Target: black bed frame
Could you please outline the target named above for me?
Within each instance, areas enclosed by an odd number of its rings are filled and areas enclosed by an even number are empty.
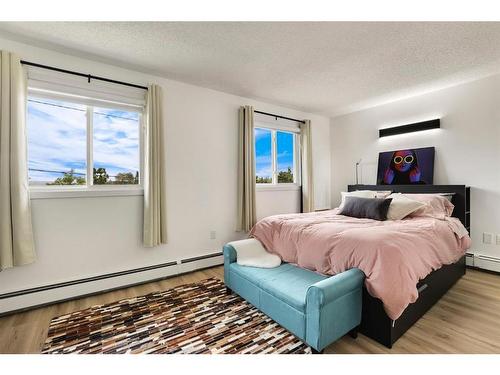
[[[370,295],[364,287],[363,293],[362,318],[359,332],[373,339],[389,348],[451,288],[466,272],[465,255],[456,263],[444,266],[432,272],[417,284],[419,295],[417,301],[409,305],[398,319],[393,321],[386,314],[381,300]],[[453,193],[452,202],[455,206],[452,216],[458,218],[470,233],[470,188],[463,185],[348,185],[348,191],[363,190],[388,191],[406,193]]]

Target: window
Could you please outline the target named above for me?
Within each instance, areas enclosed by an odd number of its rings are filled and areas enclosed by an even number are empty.
[[[255,127],[255,145],[256,183],[262,186],[271,186],[281,184],[297,184],[300,180],[298,176],[298,150],[297,152],[298,144],[298,135],[292,131]]]
[[[141,112],[118,108],[95,106],[72,101],[70,96],[49,97],[29,95],[27,106],[28,156],[29,186],[75,186],[91,188],[100,185],[139,185],[141,173]]]

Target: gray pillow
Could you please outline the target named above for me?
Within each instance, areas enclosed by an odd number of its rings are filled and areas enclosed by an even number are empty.
[[[376,220],[383,221],[387,219],[387,214],[392,198],[385,199],[375,198],[371,198],[351,197],[347,196],[342,210],[338,213],[342,215],[359,218],[367,218]]]

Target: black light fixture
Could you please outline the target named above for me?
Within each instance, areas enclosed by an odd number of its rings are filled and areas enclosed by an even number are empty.
[[[389,136],[401,134],[421,131],[440,128],[440,118],[431,120],[415,123],[393,127],[389,128],[379,129],[379,138]]]

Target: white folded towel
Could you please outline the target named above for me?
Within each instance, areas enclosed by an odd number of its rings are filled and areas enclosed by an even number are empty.
[[[228,243],[230,245],[236,250],[237,256],[237,265],[265,268],[271,268],[278,267],[281,263],[281,259],[276,255],[268,252],[257,239],[252,238],[248,239],[235,241]]]

